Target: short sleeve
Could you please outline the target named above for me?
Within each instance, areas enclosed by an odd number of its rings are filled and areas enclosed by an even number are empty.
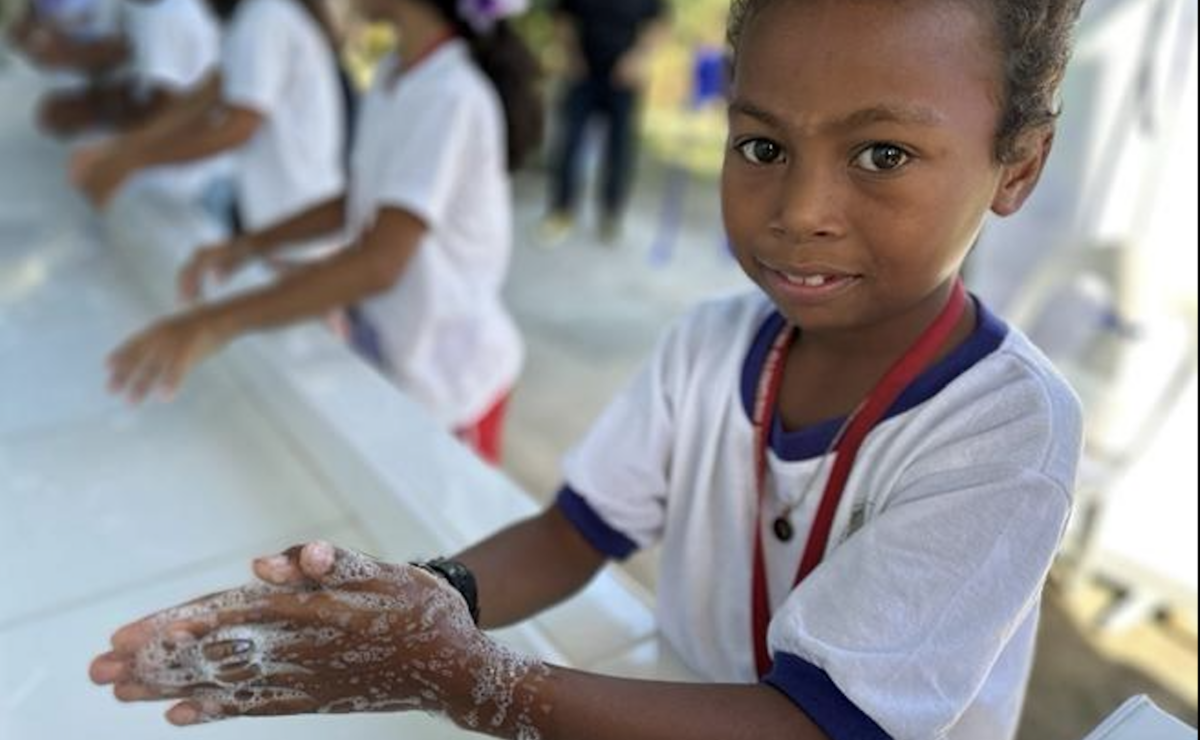
[[[604,554],[620,560],[661,540],[666,521],[666,504],[675,430],[675,403],[684,382],[687,363],[681,327],[676,327],[661,341],[651,359],[624,391],[610,404],[579,445],[565,457],[564,467],[567,489],[560,495],[559,506],[585,537]]]
[[[134,41],[134,48],[136,72],[139,82],[148,87],[164,88],[171,91],[179,91],[187,89],[198,83],[217,61],[211,56],[208,64],[204,64],[203,52],[206,39],[202,38],[206,29],[194,26],[194,20],[183,15],[161,20],[154,26],[147,25]]]
[[[769,639],[777,664],[769,681],[806,709],[828,703],[831,687],[885,731],[894,740],[935,740],[943,737],[971,705],[1010,641],[1040,602],[1041,591],[1069,515],[1071,498],[1061,484],[1036,471],[998,464],[933,474],[909,485],[895,497],[898,501],[838,548],[790,598],[773,622]],[[834,740],[861,735],[840,734],[834,726],[825,729]]]
[[[268,118],[279,106],[286,93],[288,66],[289,27],[293,21],[284,10],[271,3],[259,1],[248,5],[234,17],[226,38],[221,67],[224,99],[227,104],[252,110]]]
[[[413,111],[403,125],[402,135],[396,136],[392,146],[380,155],[388,158],[385,174],[375,195],[378,205],[395,207],[412,213],[432,228],[445,222],[454,207],[464,207],[454,201],[462,190],[462,179],[475,169],[497,166],[478,159],[498,154],[479,144],[481,137],[492,136],[499,140],[500,135],[495,122],[484,111],[482,101],[471,96],[447,94],[433,100],[420,112]]]

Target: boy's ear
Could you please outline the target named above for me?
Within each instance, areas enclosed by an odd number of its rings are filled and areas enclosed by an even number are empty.
[[[1052,149],[1056,133],[1052,128],[1048,130],[1029,132],[1018,142],[1016,159],[1002,166],[1001,179],[992,204],[992,211],[1002,217],[1010,216],[1018,212],[1032,193],[1039,182]]]

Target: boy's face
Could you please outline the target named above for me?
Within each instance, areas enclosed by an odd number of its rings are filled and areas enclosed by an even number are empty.
[[[730,137],[723,179],[724,217],[740,263],[790,320],[810,331],[863,328],[912,311],[955,277],[989,210],[1007,215],[1017,209],[1036,181],[1049,139],[1023,164],[1003,166],[993,157],[1003,91],[1000,62],[990,19],[978,15],[975,3],[879,0],[776,0],[751,21],[743,36],[730,109]]]

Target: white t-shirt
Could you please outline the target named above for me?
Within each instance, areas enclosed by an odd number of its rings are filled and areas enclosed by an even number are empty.
[[[243,0],[236,10],[227,30],[222,61],[223,98],[228,105],[257,111],[264,119],[254,138],[238,151],[238,173],[239,207],[247,229],[260,230],[342,194],[345,186],[343,157],[345,134],[343,103],[334,53],[316,21],[294,0]],[[341,245],[336,237],[307,245],[311,254]]]
[[[919,377],[865,442],[847,486],[823,564],[795,592],[790,588],[831,467],[823,459],[842,422],[838,420],[789,434],[778,426],[772,435],[769,496],[758,524],[750,408],[764,360],[784,321],[761,292],[708,303],[691,314],[664,339],[650,363],[567,458],[560,507],[594,545],[616,558],[661,540],[663,547],[658,604],[663,633],[693,669],[711,681],[754,682],[751,607],[754,526],[762,526],[774,617],[768,638],[776,669],[767,680],[794,700],[834,740],[1012,740],[1031,668],[1042,588],[1068,518],[1082,437],[1081,409],[1073,392],[1031,344],[981,307],[979,327],[963,346]],[[791,517],[798,536],[786,546],[769,533],[771,522],[807,489],[815,474],[817,484]]]
[[[219,23],[204,0],[156,0],[147,3],[136,0],[125,0],[123,15],[125,30],[132,49],[132,73],[142,85],[181,93],[195,86],[218,68],[221,51],[221,31]]]
[[[221,31],[219,23],[203,0],[157,0],[151,3],[125,0],[123,14],[124,29],[133,52],[128,72],[138,87],[147,94],[155,88],[173,93],[182,93],[198,85],[219,67],[221,50]],[[180,166],[156,168],[138,176],[139,183],[184,198],[198,198],[214,179],[230,174],[231,161],[224,156],[211,160]]]
[[[362,104],[353,160],[348,219],[352,235],[370,228],[381,209],[392,207],[417,215],[428,227],[427,235],[396,287],[364,304],[364,313],[380,335],[383,353],[396,382],[421,402],[448,428],[461,428],[477,422],[515,383],[524,358],[520,336],[500,297],[512,250],[512,192],[506,162],[506,131],[501,100],[489,81],[477,67],[465,43],[453,40],[442,47],[412,71],[396,78],[394,59],[384,63],[376,85]]]

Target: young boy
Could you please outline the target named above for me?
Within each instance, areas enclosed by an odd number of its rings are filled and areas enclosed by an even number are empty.
[[[157,615],[121,631],[91,674],[126,700],[183,698],[167,717],[179,725],[240,715],[416,708],[443,712],[460,726],[497,737],[554,740],[861,740],[1012,740],[1030,669],[1042,587],[1069,514],[1081,433],[1080,409],[1071,391],[1029,342],[964,294],[957,275],[988,214],[1012,215],[1032,191],[1049,152],[1060,84],[1080,3],[1046,0],[740,0],[730,27],[736,62],[724,191],[726,221],[740,263],[762,291],[702,306],[669,334],[646,369],[566,461],[568,485],[555,507],[458,557],[419,568],[383,564],[318,543],[255,564],[270,587],[247,588]],[[489,629],[522,620],[579,590],[606,561],[659,540],[665,545],[659,599],[663,633],[708,686],[619,681],[526,662],[498,650],[470,619]],[[346,657],[372,655],[360,669],[345,672]],[[339,626],[322,643],[312,631]],[[349,675],[372,687],[366,697]]]

